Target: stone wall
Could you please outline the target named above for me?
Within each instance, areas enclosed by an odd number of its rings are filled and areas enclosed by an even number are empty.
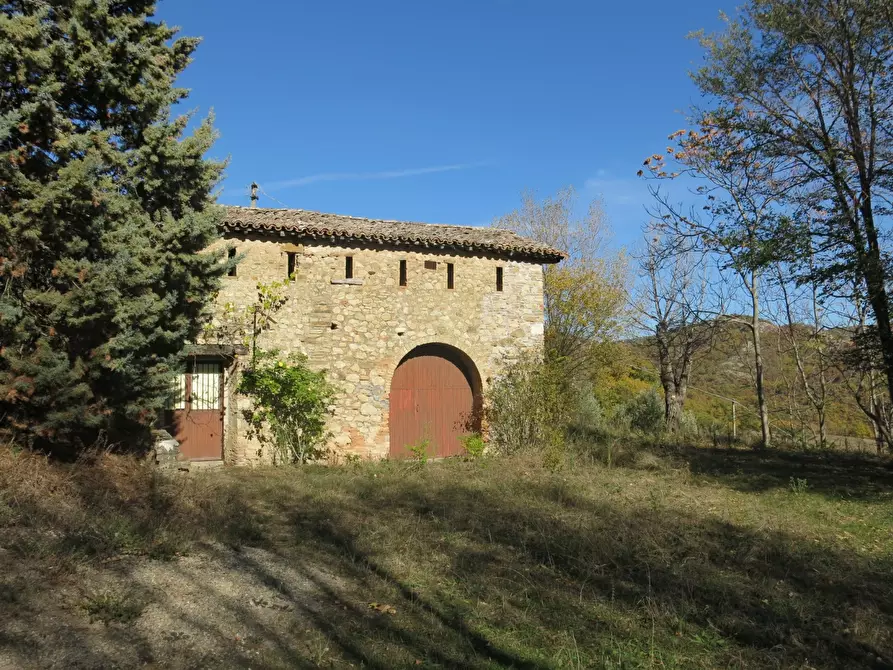
[[[371,459],[388,456],[388,396],[392,376],[401,359],[418,345],[440,342],[460,349],[474,362],[485,387],[504,359],[525,348],[541,348],[543,335],[543,291],[541,266],[535,263],[443,252],[313,243],[297,244],[260,237],[229,240],[245,258],[239,264],[236,277],[225,277],[218,304],[233,303],[242,309],[256,301],[256,284],[286,279],[289,253],[295,254],[296,274],[286,289],[287,303],[276,315],[276,325],[261,337],[260,346],[305,353],[314,369],[324,369],[338,392],[330,426],[333,449]],[[235,379],[231,377],[228,389],[225,459],[237,465],[257,461],[257,445],[247,440],[239,427],[239,399],[231,392]],[[399,286],[400,260],[407,264],[407,286]],[[454,264],[454,289],[447,289],[447,263]],[[353,279],[345,279],[345,257],[353,257]],[[503,292],[496,291],[497,266],[503,268]]]

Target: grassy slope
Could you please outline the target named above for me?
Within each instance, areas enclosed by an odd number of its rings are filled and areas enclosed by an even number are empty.
[[[531,461],[503,461],[383,464],[328,469],[232,470],[162,481],[115,458],[61,472],[31,459],[5,457],[0,477],[0,598],[15,607],[0,607],[0,632],[43,607],[40,593],[84,590],[84,574],[97,581],[121,553],[151,554],[130,560],[124,573],[148,562],[174,558],[160,568],[176,572],[182,552],[233,565],[280,592],[287,629],[251,621],[257,608],[238,611],[255,635],[234,651],[220,639],[220,657],[202,657],[205,667],[518,667],[703,667],[893,667],[893,474],[883,461],[837,455],[691,450],[640,462],[663,466],[656,471],[579,465],[551,473]],[[28,643],[0,634],[0,649],[52,643],[59,617],[103,616],[123,623],[89,629],[97,638],[112,635],[117,644],[142,646],[138,609],[94,599],[60,613]],[[287,571],[300,570],[316,589],[312,605],[289,591]],[[155,654],[156,667],[190,667],[190,649],[171,644],[171,657]],[[202,609],[210,622],[221,605],[211,594]],[[96,646],[83,639],[83,659]],[[144,593],[145,607],[162,594]],[[320,566],[334,579],[313,577]]]

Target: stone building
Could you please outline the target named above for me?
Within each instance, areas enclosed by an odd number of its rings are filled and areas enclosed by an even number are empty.
[[[330,422],[331,448],[337,453],[377,458],[406,456],[409,446],[426,442],[433,457],[461,453],[459,436],[478,430],[482,392],[503,361],[522,350],[541,348],[544,329],[542,264],[560,262],[564,253],[506,230],[375,220],[297,210],[230,207],[225,218],[222,242],[243,258],[234,273],[224,279],[218,302],[243,309],[256,300],[258,284],[287,280],[285,305],[276,313],[275,325],[262,335],[262,347],[305,353],[312,368],[325,370],[337,393]],[[259,460],[258,446],[246,437],[240,410],[245,400],[233,392],[240,357],[200,346],[181,382],[183,393],[172,425],[187,457],[244,465]]]

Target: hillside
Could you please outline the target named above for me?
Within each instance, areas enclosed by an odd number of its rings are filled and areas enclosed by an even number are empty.
[[[749,332],[743,325],[730,321],[717,326],[716,342],[713,349],[699,356],[694,363],[686,409],[695,416],[700,426],[710,432],[725,434],[731,430],[731,402],[721,398],[738,400],[737,417],[739,431],[759,433],[759,425],[754,381],[753,353]],[[782,436],[795,441],[815,441],[816,414],[802,387],[788,333],[776,325],[764,323],[761,331],[767,394],[773,426]],[[828,392],[827,405],[828,432],[838,442],[848,437],[854,445],[872,437],[870,424],[854,400],[839,370],[829,369],[826,376]],[[647,337],[625,341],[623,346],[629,350],[629,354],[649,371],[651,383],[658,383],[656,354]],[[817,354],[811,347],[808,326],[796,326],[795,332],[811,383],[817,383]],[[835,330],[826,333],[826,337],[837,342],[850,336],[846,330]]]

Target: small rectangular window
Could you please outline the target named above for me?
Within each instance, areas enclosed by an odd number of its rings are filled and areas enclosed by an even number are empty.
[[[345,279],[353,279],[353,273],[354,269],[353,264],[353,256],[345,256]]]
[[[503,267],[496,267],[496,289],[499,293],[503,291]]]
[[[403,287],[407,286],[407,260],[400,260],[399,265],[399,286]]]
[[[451,290],[454,289],[454,263],[447,263],[447,288]]]
[[[230,247],[228,250],[228,258],[230,262],[236,257],[237,251],[235,247]],[[237,266],[233,265],[228,271],[228,276],[233,277],[237,276]]]
[[[287,276],[290,281],[294,281],[297,265],[297,256],[295,252],[287,252]]]
[[[424,264],[424,268],[427,270],[436,270],[437,268],[437,262],[433,261],[425,261]]]

